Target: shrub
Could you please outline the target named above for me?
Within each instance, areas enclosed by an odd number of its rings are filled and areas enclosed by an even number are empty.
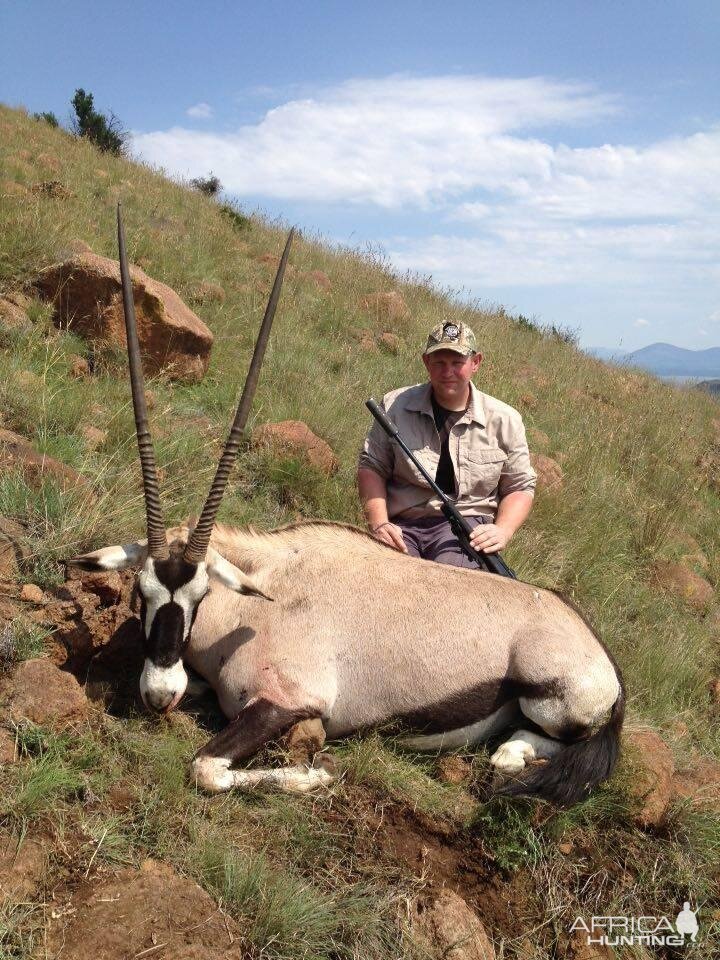
[[[60,124],[55,114],[51,111],[46,111],[42,112],[37,112],[32,115],[35,120],[44,122],[55,128],[58,128]]]
[[[221,213],[230,220],[234,228],[241,230],[246,230],[250,228],[251,222],[249,218],[245,216],[229,203],[224,203],[219,205]]]
[[[222,190],[222,185],[218,177],[211,173],[206,177],[201,177],[195,178],[190,181],[192,186],[201,192],[208,196],[215,197]]]
[[[117,155],[123,155],[128,136],[127,132],[123,130],[119,120],[112,113],[105,115],[95,110],[93,94],[78,88],[71,102],[75,112],[75,117],[72,123],[74,133],[91,141],[99,150]]]

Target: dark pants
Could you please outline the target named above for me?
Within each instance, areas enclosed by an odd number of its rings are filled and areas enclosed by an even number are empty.
[[[411,521],[393,520],[393,522],[402,529],[404,540],[410,555],[444,564],[460,567],[478,569],[477,564],[465,555],[446,518],[442,515]],[[485,515],[466,518],[473,528],[482,523],[492,523],[493,519]]]

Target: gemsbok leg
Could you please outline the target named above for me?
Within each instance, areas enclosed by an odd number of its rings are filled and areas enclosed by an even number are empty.
[[[291,766],[274,769],[243,770],[231,769],[233,765],[250,758],[265,744],[281,737],[295,724],[304,719],[318,716],[316,711],[285,708],[261,696],[251,700],[234,720],[198,752],[193,761],[193,774],[198,786],[210,792],[220,792],[235,788],[250,790],[274,787],[288,792],[303,793],[332,783],[333,775],[323,767]]]

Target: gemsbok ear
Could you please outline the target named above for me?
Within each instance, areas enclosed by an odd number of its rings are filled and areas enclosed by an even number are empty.
[[[235,591],[242,594],[257,596],[272,602],[273,598],[264,593],[253,581],[237,567],[224,558],[212,548],[207,548],[206,567],[209,574],[215,577],[226,586]]]
[[[148,555],[147,540],[142,540],[133,543],[108,547],[63,561],[68,566],[74,566],[86,571],[121,570],[134,565],[143,565]]]

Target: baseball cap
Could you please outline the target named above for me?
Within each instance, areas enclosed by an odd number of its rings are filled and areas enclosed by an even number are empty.
[[[461,322],[445,321],[435,326],[429,333],[424,354],[428,354],[442,349],[455,351],[467,357],[477,353],[476,339],[473,330],[467,325]]]

